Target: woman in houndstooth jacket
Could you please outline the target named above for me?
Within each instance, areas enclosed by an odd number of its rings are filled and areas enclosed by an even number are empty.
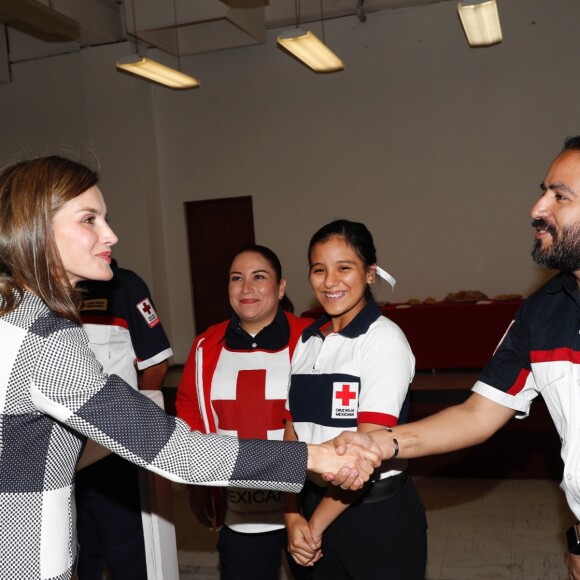
[[[77,555],[73,485],[75,468],[86,438],[90,438],[126,459],[175,481],[223,486],[232,483],[243,486],[296,491],[302,487],[308,469],[336,474],[335,481],[356,489],[378,463],[378,454],[355,447],[345,457],[337,457],[332,444],[316,446],[275,441],[243,440],[191,431],[185,422],[171,417],[116,376],[104,374],[89,347],[87,337],[81,328],[74,287],[81,279],[110,279],[111,248],[118,240],[106,221],[106,205],[97,184],[97,174],[83,165],[55,156],[20,162],[5,169],[0,175],[0,578],[69,579],[73,573]],[[344,464],[358,468],[359,479],[337,473]]]

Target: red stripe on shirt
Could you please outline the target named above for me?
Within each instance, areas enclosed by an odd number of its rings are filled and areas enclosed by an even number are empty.
[[[393,416],[388,414],[373,412],[359,412],[357,420],[359,424],[362,423],[369,423],[392,427],[398,424],[398,417]]]
[[[525,385],[527,378],[530,374],[530,370],[522,369],[513,385],[508,389],[507,393],[511,395],[515,395],[522,391]]]
[[[557,348],[557,349],[541,351],[530,351],[530,359],[532,363],[553,362],[559,361],[570,362],[577,364],[580,364],[580,352],[567,348]]]
[[[557,348],[550,350],[538,350],[530,352],[530,359],[531,363],[564,362],[569,362],[575,364],[580,364],[580,352],[569,348]],[[522,368],[513,386],[506,392],[511,395],[515,395],[522,391],[525,385],[526,380],[530,373],[531,372]]]

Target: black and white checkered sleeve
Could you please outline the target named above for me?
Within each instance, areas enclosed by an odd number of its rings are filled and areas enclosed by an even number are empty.
[[[51,325],[44,319],[44,328],[35,328],[32,332],[44,334],[45,341],[34,366],[32,400],[36,408],[123,457],[154,472],[179,482],[221,486],[232,485],[297,492],[301,489],[306,475],[307,452],[305,444],[275,441],[245,440],[216,435],[205,435],[191,431],[185,422],[167,415],[149,399],[133,389],[116,375],[107,376],[89,348],[86,336],[80,328],[67,321],[51,316]]]

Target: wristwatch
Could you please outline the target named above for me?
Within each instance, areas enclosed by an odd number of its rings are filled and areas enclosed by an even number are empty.
[[[572,554],[576,555],[580,555],[580,538],[579,533],[577,528],[577,524],[573,524],[566,532],[567,539],[568,551]]]

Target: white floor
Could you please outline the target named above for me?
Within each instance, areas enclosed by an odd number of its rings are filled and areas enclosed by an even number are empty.
[[[481,579],[504,580],[554,580],[567,578],[563,560],[564,545],[563,534],[572,521],[557,482],[549,480],[479,480],[421,477],[414,480],[427,509],[429,525],[429,551],[426,578],[430,580],[471,580]],[[187,505],[187,495],[181,486],[174,484],[174,491],[178,552],[181,580],[207,580],[219,578],[218,560],[215,550],[215,535],[197,524]],[[280,578],[288,578],[283,569]]]

